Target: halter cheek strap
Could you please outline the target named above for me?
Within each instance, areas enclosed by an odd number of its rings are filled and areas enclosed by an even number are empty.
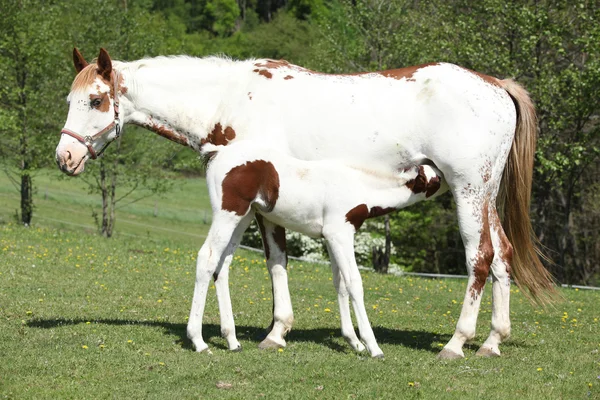
[[[100,156],[109,144],[120,136],[121,130],[119,115],[118,81],[118,73],[113,70],[112,76],[113,80],[114,106],[114,120],[102,130],[91,136],[83,136],[71,130],[64,128],[61,130],[61,134],[65,134],[74,138],[78,141],[86,146],[93,160]],[[93,145],[95,141],[113,130],[114,129],[116,134],[114,138],[109,141],[107,140],[98,153],[94,149]]]

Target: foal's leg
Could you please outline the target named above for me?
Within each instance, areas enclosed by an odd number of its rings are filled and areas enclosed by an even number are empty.
[[[460,230],[465,248],[467,269],[469,278],[461,312],[454,335],[437,357],[444,359],[464,358],[462,349],[464,343],[475,337],[476,323],[484,287],[494,255],[494,251],[490,235],[489,208],[494,207],[496,202],[490,202],[490,196],[485,192],[483,185],[478,188],[470,187],[464,191],[462,187],[454,192],[456,203]]]
[[[224,211],[219,211],[214,214],[212,223],[206,240],[198,254],[195,288],[192,303],[187,329],[187,335],[193,343],[198,353],[207,350],[208,346],[204,341],[202,335],[202,322],[209,282],[219,265],[222,265],[227,255],[225,253],[238,226],[243,218],[232,215],[232,213]]]
[[[259,349],[276,348],[285,347],[286,345],[284,338],[292,327],[294,317],[288,285],[287,272],[287,260],[285,230],[283,227],[276,225],[257,214],[256,219],[261,231],[267,261],[267,265],[272,281],[273,305],[273,320],[267,336],[259,345]]]
[[[223,261],[217,268],[213,276],[215,282],[216,292],[220,315],[221,327],[221,334],[227,341],[229,350],[236,351],[241,351],[241,346],[236,337],[236,333],[230,296],[228,276],[229,278],[229,268],[235,251],[239,245],[243,234],[252,220],[253,212],[251,212],[242,219],[235,230],[227,247],[224,252]]]
[[[334,258],[339,270],[340,275],[346,286],[353,304],[354,310],[357,320],[360,336],[372,357],[383,358],[383,353],[377,343],[367,315],[364,303],[364,294],[361,277],[355,260],[354,251],[354,229],[349,223],[342,226],[328,227],[324,230],[323,234],[327,242],[330,257]]]
[[[341,329],[342,335],[352,348],[361,353],[365,348],[358,338],[354,329],[350,313],[349,294],[344,280],[340,273],[339,269],[335,260],[335,257],[331,256],[330,258],[333,277],[333,282],[338,295],[338,301],[340,313]],[[329,251],[330,255],[333,252]]]
[[[512,260],[513,252],[513,248],[504,231],[500,222],[496,208],[490,206],[489,214],[492,242],[494,249],[494,258],[491,266],[492,276],[492,312],[491,331],[489,336],[476,354],[479,356],[500,356],[499,344],[510,336],[510,320],[509,309],[510,287],[510,267]]]

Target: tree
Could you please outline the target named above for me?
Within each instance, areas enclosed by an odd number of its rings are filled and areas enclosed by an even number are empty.
[[[60,13],[56,3],[38,0],[25,0],[15,1],[1,0],[0,7],[3,11],[3,16],[0,20],[0,29],[3,33],[0,37],[0,79],[3,83],[0,87],[0,101],[2,105],[0,113],[1,150],[4,170],[20,193],[21,199],[20,222],[27,226],[31,224],[34,206],[33,201],[33,174],[35,170],[49,161],[53,153],[50,143],[46,138],[49,131],[59,132],[57,113],[64,101],[66,77],[63,72],[67,61],[58,54],[63,42],[62,38],[54,26],[60,25]]]
[[[102,236],[111,237],[114,232],[117,210],[127,200],[129,204],[154,194],[165,192],[170,186],[167,173],[160,168],[162,163],[174,150],[168,143],[152,134],[133,127],[127,127],[123,137],[110,147],[97,162],[88,164],[86,173],[83,179],[87,184],[91,193],[98,193],[102,199],[101,213],[92,212]],[[126,2],[116,3],[97,2],[89,0],[84,0],[68,7],[65,11],[67,18],[79,18],[81,23],[89,27],[85,30],[73,29],[68,31],[73,43],[96,54],[101,46],[109,49],[113,58],[121,60],[135,59],[167,51],[167,40],[171,38],[166,23],[161,14],[153,14],[148,10],[149,5],[131,5]]]
[[[313,65],[332,72],[360,71],[382,67],[387,68],[441,61],[448,61],[498,77],[514,77],[529,90],[536,104],[539,118],[539,136],[534,180],[532,214],[536,233],[557,263],[547,265],[562,282],[600,283],[598,209],[591,199],[598,199],[600,139],[600,99],[597,95],[600,89],[600,5],[597,0],[569,2],[561,0],[515,1],[487,0],[476,2],[466,0],[428,1],[341,0],[332,3],[318,21],[319,33]],[[453,219],[444,217],[451,213],[452,206],[439,199],[434,205],[420,206],[420,210],[407,209],[391,219],[392,239],[398,246],[397,256],[392,260],[407,267],[429,270],[440,268],[447,272],[462,264],[456,256],[440,257],[439,249],[457,249]],[[426,251],[405,253],[404,249],[416,248],[416,244]],[[462,249],[456,254],[463,258]],[[439,221],[431,225],[432,218]]]

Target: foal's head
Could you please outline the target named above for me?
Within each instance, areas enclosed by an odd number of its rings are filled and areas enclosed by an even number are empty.
[[[75,47],[73,51],[73,60],[77,73],[68,96],[69,110],[67,120],[63,129],[60,141],[56,149],[56,161],[62,171],[69,175],[77,175],[84,171],[85,161],[89,158],[95,159],[102,153],[107,146],[119,136],[122,126],[122,122],[119,118],[118,91],[120,77],[113,68],[111,58],[105,50],[101,49],[96,63],[89,64]]]

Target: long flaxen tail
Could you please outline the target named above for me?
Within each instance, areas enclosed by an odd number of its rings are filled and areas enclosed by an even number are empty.
[[[542,253],[539,247],[539,243],[532,229],[529,213],[530,209],[534,157],[537,137],[537,119],[534,106],[528,93],[522,86],[510,79],[500,81],[501,86],[507,91],[514,101],[517,111],[517,122],[515,136],[503,174],[498,200],[498,205],[503,216],[503,227],[506,234],[513,246],[513,261],[511,267],[512,276],[525,295],[534,302],[542,305],[551,303],[556,296],[555,284],[552,276],[542,263],[540,257],[547,259]]]

